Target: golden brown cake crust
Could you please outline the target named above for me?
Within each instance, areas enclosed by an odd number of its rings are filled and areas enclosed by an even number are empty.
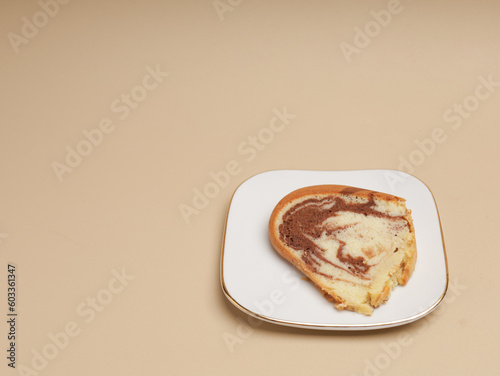
[[[343,194],[356,196],[363,199],[374,198],[385,202],[402,203],[406,203],[403,198],[380,192],[342,185],[318,185],[305,187],[294,191],[288,194],[279,201],[272,213],[269,222],[269,234],[271,243],[273,247],[280,255],[291,263],[316,285],[322,293],[329,301],[334,302],[337,309],[345,309],[358,312],[366,315],[370,315],[372,311],[371,309],[366,310],[356,306],[352,306],[333,291],[324,288],[320,279],[316,273],[312,271],[302,259],[294,256],[289,248],[280,239],[279,227],[278,223],[284,214],[286,207],[298,200],[302,200],[308,197]],[[408,281],[413,272],[415,267],[417,254],[415,240],[408,247],[406,251],[408,256],[392,280],[388,281],[379,294],[371,296],[370,303],[371,307],[377,307],[387,300],[394,285],[405,285]],[[410,232],[414,234],[414,228],[410,210],[407,211],[404,217],[408,223]]]

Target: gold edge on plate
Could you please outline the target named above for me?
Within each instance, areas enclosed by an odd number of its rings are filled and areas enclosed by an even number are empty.
[[[323,330],[370,330],[390,328],[411,323],[425,317],[437,308],[443,300],[447,292],[449,283],[449,273],[447,256],[440,216],[434,195],[426,183],[414,176],[405,172],[404,173],[416,179],[426,186],[432,197],[438,218],[440,229],[446,273],[446,281],[444,290],[442,294],[432,306],[421,312],[408,318],[381,323],[373,324],[349,324],[345,325],[329,324],[317,324],[297,322],[286,320],[277,319],[254,312],[241,305],[229,292],[224,281],[224,261],[225,241],[229,214],[234,196],[242,184],[254,177],[261,174],[280,171],[318,171],[329,172],[329,170],[267,170],[255,174],[242,181],[234,190],[227,209],[223,233],[220,260],[220,279],[221,287],[225,296],[232,304],[243,312],[251,316],[262,320],[268,322],[285,326],[300,328]],[[389,171],[402,172],[397,170],[381,169],[371,169],[367,170],[342,170],[342,172],[355,171],[359,172],[366,171]]]

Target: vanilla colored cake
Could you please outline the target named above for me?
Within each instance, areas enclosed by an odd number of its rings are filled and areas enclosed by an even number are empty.
[[[337,185],[319,185],[299,189],[285,196],[277,205],[272,213],[269,224],[269,232],[271,243],[278,253],[290,262],[315,284],[326,298],[335,304],[336,308],[340,310],[346,309],[370,316],[374,309],[389,299],[392,289],[397,285],[405,285],[414,271],[417,255],[414,228],[410,210],[406,208],[404,199],[388,194],[352,187]]]

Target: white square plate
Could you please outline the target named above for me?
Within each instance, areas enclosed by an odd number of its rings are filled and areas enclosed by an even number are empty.
[[[322,171],[277,170],[261,173],[248,179],[237,188],[231,201],[227,217],[221,259],[221,284],[226,297],[237,307],[248,314],[269,322],[296,327],[332,330],[361,330],[385,328],[406,324],[422,318],[436,308],[444,297],[448,284],[448,270],[439,216],[432,194],[424,183],[412,176],[402,172],[390,170]],[[339,311],[321,295],[311,283],[301,278],[302,274],[288,262],[279,256],[270,243],[268,235],[268,222],[272,211],[279,200],[292,191],[302,187],[322,184],[333,184],[353,186],[392,194],[407,199],[406,205],[412,212],[417,244],[417,261],[415,271],[406,286],[397,286],[393,291],[389,300],[375,311],[371,317],[348,311]]]

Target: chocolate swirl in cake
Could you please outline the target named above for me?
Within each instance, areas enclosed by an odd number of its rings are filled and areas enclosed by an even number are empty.
[[[361,279],[366,279],[366,274],[373,265],[369,264],[363,256],[354,256],[346,252],[344,242],[336,237],[339,232],[354,224],[338,226],[329,226],[325,223],[329,218],[337,216],[340,212],[348,212],[388,219],[392,222],[400,222],[399,227],[401,227],[401,221],[411,229],[404,215],[394,216],[375,210],[376,205],[373,195],[369,195],[367,201],[355,201],[349,202],[338,196],[327,196],[321,199],[313,198],[307,199],[291,207],[283,216],[283,222],[279,227],[279,235],[282,242],[291,248],[301,252],[301,260],[314,272],[329,278],[333,277],[318,270],[322,262],[329,264]],[[339,244],[336,256],[341,265],[332,262],[325,255],[325,250],[320,248],[314,241],[324,235],[336,240]],[[356,192],[355,188],[348,191],[344,190],[343,194],[352,194]]]

